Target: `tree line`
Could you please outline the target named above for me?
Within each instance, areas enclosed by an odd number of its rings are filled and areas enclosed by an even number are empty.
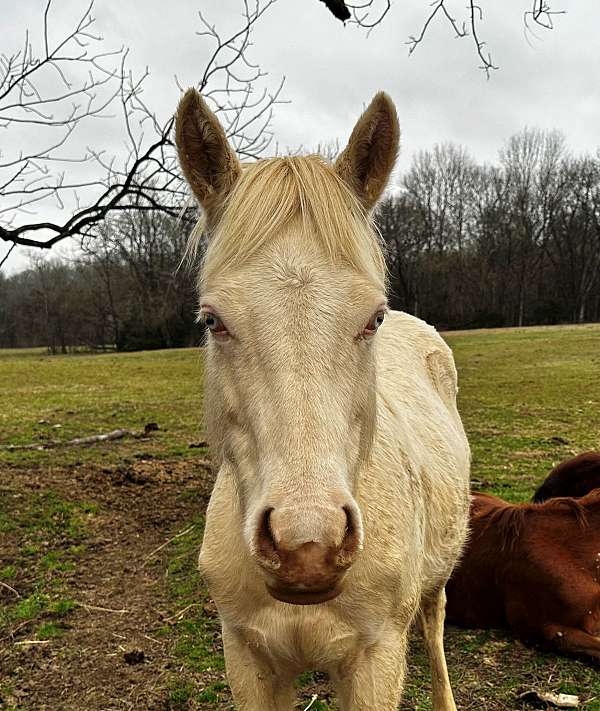
[[[38,252],[33,253],[30,267],[10,277],[0,275],[0,347],[46,346],[52,354],[79,349],[131,351],[135,350],[186,346],[198,343],[201,334],[195,320],[196,300],[194,278],[189,270],[179,267],[195,216],[173,217],[166,213],[128,211],[107,219],[81,240],[77,256],[67,260],[56,258],[44,260]]]
[[[577,156],[568,153],[561,133],[527,129],[509,138],[494,166],[476,163],[461,146],[443,145],[417,155],[403,179],[400,191],[385,201],[379,212],[380,230],[387,246],[392,305],[419,316],[442,328],[493,327],[600,321],[600,154]]]
[[[464,148],[449,143],[417,154],[397,187],[382,203],[376,217],[388,258],[390,306],[415,314],[443,329],[566,323],[600,320],[600,154],[575,156],[568,152],[562,134],[526,129],[508,140],[495,165],[481,164],[472,159]],[[0,272],[0,347],[45,346],[53,353],[80,348],[130,350],[194,345],[202,335],[195,319],[195,275],[189,270],[179,267],[196,214],[191,208],[178,218],[167,212],[127,211],[107,218],[82,239],[76,257],[44,260],[34,253],[29,268],[8,278]]]

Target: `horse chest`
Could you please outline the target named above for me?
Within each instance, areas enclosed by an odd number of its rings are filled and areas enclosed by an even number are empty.
[[[374,619],[362,629],[343,621],[340,615],[326,607],[286,608],[273,606],[245,621],[236,625],[236,633],[255,651],[269,660],[274,669],[281,665],[294,667],[299,671],[310,669],[334,670],[356,654],[362,648],[368,647],[376,641],[384,625],[383,621]]]

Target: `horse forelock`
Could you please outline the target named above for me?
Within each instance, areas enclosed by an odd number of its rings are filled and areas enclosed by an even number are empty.
[[[318,155],[309,156],[276,158],[265,160],[246,166],[225,203],[221,218],[208,238],[208,247],[200,269],[200,287],[215,274],[242,266],[263,247],[283,231],[291,227],[298,231],[298,240],[310,237],[317,242],[327,259],[334,263],[346,263],[384,289],[386,269],[379,236],[372,221],[350,189],[336,173],[332,165]],[[199,225],[192,234],[191,243],[198,241],[203,226]]]

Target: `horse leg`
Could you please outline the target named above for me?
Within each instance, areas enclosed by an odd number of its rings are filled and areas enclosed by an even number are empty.
[[[264,657],[233,632],[224,626],[222,633],[227,676],[237,710],[246,711],[292,711],[294,704],[295,695],[292,675],[279,675]]]
[[[400,632],[393,630],[371,646],[361,651],[351,659],[344,662],[342,667],[331,675],[342,711],[396,711],[401,698],[405,672],[405,662],[407,643],[407,631]]]
[[[593,636],[580,629],[559,625],[547,625],[543,631],[545,640],[558,651],[564,653],[590,656],[596,659],[600,660],[600,636]]]
[[[423,597],[421,602],[420,619],[422,632],[429,660],[432,677],[433,707],[434,711],[456,711],[456,708],[449,679],[444,650],[443,643],[446,597],[444,588]]]

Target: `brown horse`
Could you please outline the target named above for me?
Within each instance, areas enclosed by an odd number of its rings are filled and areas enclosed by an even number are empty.
[[[590,451],[578,455],[557,465],[538,488],[534,494],[533,501],[539,503],[552,498],[561,497],[581,497],[600,487],[600,452]]]
[[[434,711],[455,711],[443,651],[444,587],[465,540],[468,516],[469,448],[456,406],[456,371],[450,350],[435,330],[412,316],[388,311],[385,294],[385,262],[370,214],[385,186],[397,154],[399,130],[394,106],[386,95],[378,94],[355,126],[347,147],[333,165],[318,156],[272,158],[242,168],[216,117],[193,89],[184,95],[177,114],[177,145],[183,172],[204,210],[208,245],[200,276],[200,312],[209,332],[205,364],[205,415],[217,478],[207,513],[200,565],[221,618],[228,678],[236,704],[245,711],[290,711],[294,705],[294,678],[306,669],[330,673],[343,711],[395,711],[403,686],[408,629],[420,610],[433,672]]]
[[[523,642],[541,643],[563,653],[588,655],[600,661],[600,490],[580,499],[560,498],[541,504],[510,504],[490,495],[479,493],[473,495],[471,510],[471,536],[461,561],[447,585],[447,619],[462,626],[478,628],[508,627]]]

